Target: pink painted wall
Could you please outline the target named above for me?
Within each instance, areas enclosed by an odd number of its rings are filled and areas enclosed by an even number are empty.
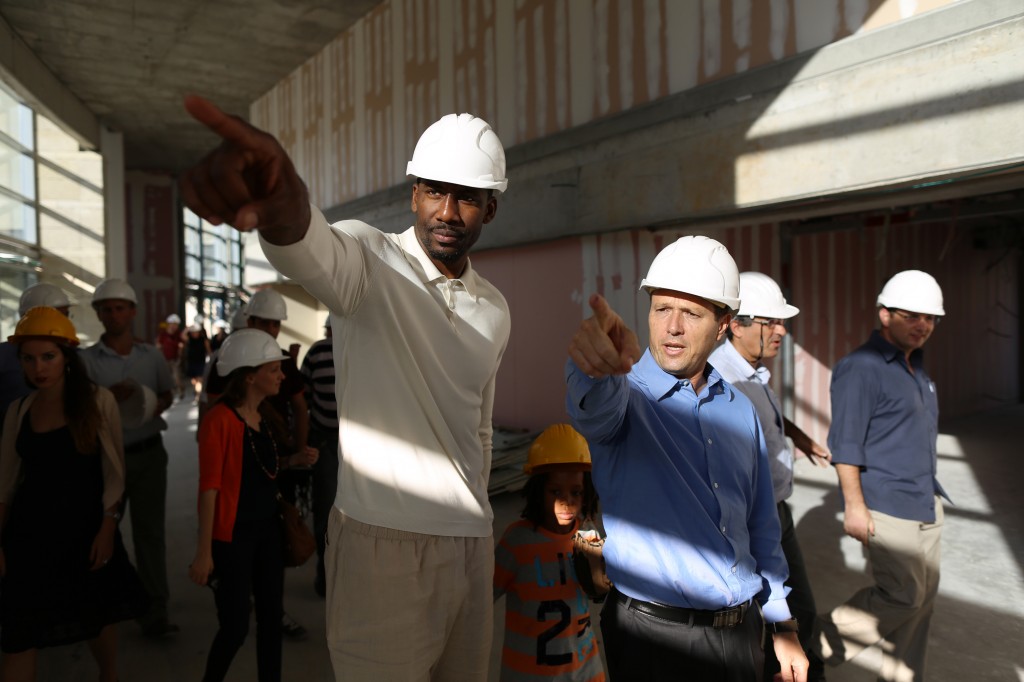
[[[878,326],[875,298],[887,279],[900,270],[919,269],[934,275],[943,290],[946,315],[925,348],[925,367],[937,383],[942,417],[951,417],[1018,401],[1020,352],[1018,287],[1019,261],[1014,254],[973,248],[971,232],[952,223],[906,224],[910,212],[895,215],[887,225],[879,218],[867,220],[860,229],[800,236],[793,241],[793,302],[802,309],[792,328],[797,341],[796,366],[797,419],[813,437],[824,437],[830,418],[829,392],[830,370],[835,361],[865,341],[871,329]]]

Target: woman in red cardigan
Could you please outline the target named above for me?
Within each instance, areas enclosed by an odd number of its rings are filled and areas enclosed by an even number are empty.
[[[271,335],[255,329],[242,329],[231,335],[221,347],[217,368],[220,375],[228,377],[227,387],[220,399],[204,417],[199,430],[200,479],[199,484],[199,536],[195,557],[190,567],[190,578],[199,585],[210,584],[214,589],[219,627],[208,656],[203,682],[223,681],[234,657],[248,633],[251,594],[256,616],[258,682],[278,682],[281,678],[281,625],[283,609],[284,555],[282,522],[278,511],[276,474],[288,466],[313,465],[319,452],[313,447],[290,455],[279,451],[284,425],[278,423],[272,410],[263,401],[278,392],[283,378],[281,350]]]

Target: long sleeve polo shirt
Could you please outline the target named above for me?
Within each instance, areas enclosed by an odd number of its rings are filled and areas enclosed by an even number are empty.
[[[446,536],[490,537],[493,517],[486,489],[491,463],[492,415],[496,373],[510,333],[509,308],[499,291],[468,265],[459,279],[447,279],[427,257],[411,228],[401,234],[386,234],[360,221],[344,221],[329,226],[320,211],[312,206],[310,226],[302,241],[283,247],[260,240],[266,255],[276,269],[304,286],[336,316],[333,342],[339,426],[339,485],[335,504],[341,512],[365,523],[412,532]]]
[[[788,569],[780,544],[780,529],[761,428],[752,405],[709,365],[705,371],[706,383],[698,396],[691,383],[662,371],[648,350],[628,375],[591,380],[569,359],[567,366],[567,407],[573,424],[589,441],[593,463],[593,479],[600,496],[608,536],[603,550],[610,579],[626,596],[681,607],[717,610],[755,599],[762,603],[768,623],[790,618],[786,602]]]
[[[760,421],[767,449],[775,502],[782,502],[791,496],[793,488],[793,452],[786,437],[782,412],[776,395],[769,385],[771,373],[763,364],[755,368],[736,350],[732,342],[728,340],[718,346],[709,357],[709,363],[736,389],[746,395],[753,405]]]
[[[911,352],[909,367],[905,354],[887,341],[875,329],[867,342],[840,360],[834,367],[831,384],[832,420],[828,436],[828,443],[834,462],[860,467],[862,491],[867,508],[900,518],[930,523],[935,521],[935,494],[948,498],[937,478],[938,403],[935,384],[924,370],[922,351]]]

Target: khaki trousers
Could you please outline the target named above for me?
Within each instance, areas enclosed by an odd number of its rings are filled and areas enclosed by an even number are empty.
[[[364,524],[342,514],[336,507],[332,507],[328,524],[326,556],[327,640],[336,680],[377,682],[406,681],[483,682],[487,680],[493,625],[493,538],[453,537],[425,535]]]
[[[837,607],[822,620],[819,642],[823,659],[833,666],[851,659],[867,648],[878,644],[884,654],[879,679],[894,682],[924,681],[928,634],[940,577],[940,541],[944,515],[941,499],[936,497],[936,523],[925,523],[903,519],[872,511],[876,531],[868,546],[869,569],[876,584],[858,591],[845,603]]]

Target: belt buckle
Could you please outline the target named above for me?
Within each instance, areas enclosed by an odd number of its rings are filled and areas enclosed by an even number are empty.
[[[724,629],[734,627],[742,621],[743,610],[741,606],[737,606],[726,610],[715,612],[713,620],[712,627],[716,629]]]

